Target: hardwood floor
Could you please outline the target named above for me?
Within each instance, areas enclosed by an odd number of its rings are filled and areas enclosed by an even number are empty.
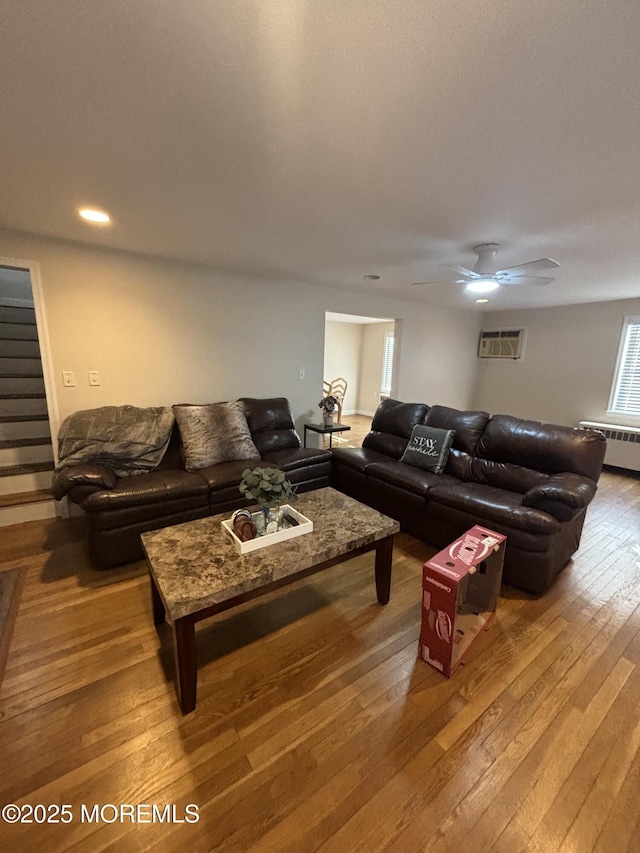
[[[640,850],[640,479],[606,472],[588,516],[580,551],[546,596],[536,599],[504,586],[496,619],[472,649],[467,662],[448,680],[417,658],[422,563],[434,550],[407,535],[397,537],[391,600],[386,608],[376,604],[372,556],[361,557],[205,623],[198,631],[199,689],[197,711],[182,718],[176,702],[169,631],[154,631],[144,563],[111,572],[94,572],[87,561],[80,520],[31,522],[2,530],[0,568],[27,567],[28,571],[0,695],[0,803],[71,805],[71,823],[1,825],[2,851],[176,851],[383,851],[549,851],[615,853]],[[175,819],[184,818],[187,804],[198,805],[198,823],[133,823],[129,816],[113,821],[116,806],[142,804],[141,819],[152,820],[150,806],[175,805]],[[104,806],[102,823],[81,821],[94,804]]]
[[[362,415],[344,415],[342,419],[342,424],[350,426],[350,431],[342,433],[335,434],[332,440],[335,447],[361,447],[363,439],[371,429],[372,418]],[[328,438],[324,437],[324,444],[325,448],[329,446]]]

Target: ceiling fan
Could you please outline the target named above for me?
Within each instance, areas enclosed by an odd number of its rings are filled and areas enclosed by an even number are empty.
[[[496,262],[493,260],[500,248],[499,244],[488,243],[474,246],[474,250],[478,259],[473,270],[457,265],[441,265],[458,273],[461,276],[451,282],[467,285],[467,290],[476,293],[483,293],[492,291],[502,285],[546,285],[555,279],[531,274],[553,268],[557,268],[561,265],[549,258],[542,258],[504,269],[496,269]],[[414,286],[441,282],[414,282]]]

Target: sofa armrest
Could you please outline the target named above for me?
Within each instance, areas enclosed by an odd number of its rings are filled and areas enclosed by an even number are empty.
[[[115,487],[118,478],[112,470],[103,465],[86,463],[74,466],[64,467],[54,472],[52,484],[53,493],[56,500],[60,500],[78,486],[91,487],[95,490],[111,489]]]
[[[530,489],[524,494],[522,502],[524,506],[534,507],[546,512],[554,517],[559,521],[568,521],[589,504],[593,498],[597,488],[595,482],[586,477],[569,473],[551,474],[547,481]]]

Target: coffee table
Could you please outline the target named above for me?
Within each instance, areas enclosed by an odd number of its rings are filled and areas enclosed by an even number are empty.
[[[140,535],[150,571],[154,623],[158,626],[167,619],[172,625],[178,699],[183,715],[193,710],[196,704],[197,676],[195,624],[234,606],[374,549],[377,599],[383,605],[389,602],[394,535],[399,531],[399,523],[330,487],[302,494],[295,506],[300,512],[313,521],[314,530],[310,533],[243,555],[238,554],[221,526],[221,521],[230,517],[230,512],[176,525]]]

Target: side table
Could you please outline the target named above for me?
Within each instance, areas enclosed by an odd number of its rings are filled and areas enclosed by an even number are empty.
[[[307,443],[307,430],[323,435],[328,434],[330,439],[330,449],[332,446],[332,437],[334,433],[349,431],[352,427],[340,424],[336,424],[331,426],[326,426],[322,424],[308,424],[304,423],[304,446],[306,449]]]

